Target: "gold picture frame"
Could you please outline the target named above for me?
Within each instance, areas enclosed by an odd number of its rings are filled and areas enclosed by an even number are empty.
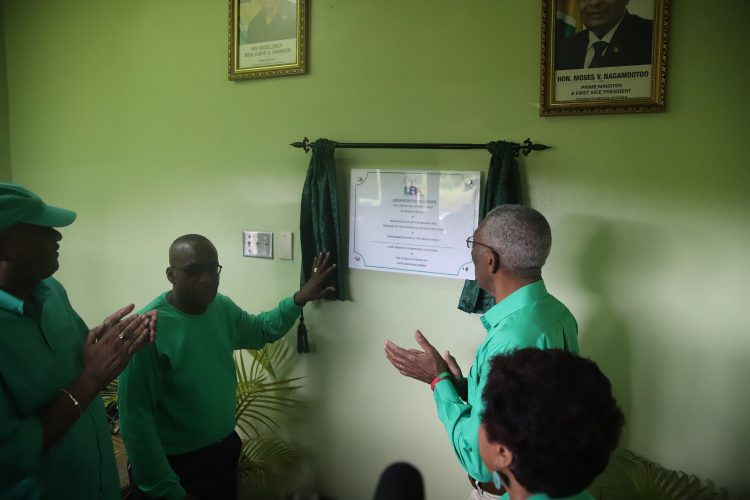
[[[540,116],[549,116],[617,113],[665,112],[667,56],[669,19],[669,0],[614,0],[599,2],[588,0],[542,0]]]
[[[307,73],[307,0],[229,0],[229,80],[235,80],[302,74]]]

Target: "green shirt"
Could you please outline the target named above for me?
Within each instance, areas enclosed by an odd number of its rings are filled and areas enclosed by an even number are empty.
[[[63,437],[46,452],[42,453],[43,429],[36,415],[44,406],[54,399],[81,374],[83,367],[82,350],[89,330],[73,309],[61,284],[53,278],[48,278],[35,287],[32,302],[24,302],[0,289],[0,498],[34,498],[37,493],[43,499],[64,499],[77,500],[122,498],[112,446],[111,435],[102,400],[98,395]]]
[[[449,379],[445,379],[436,384],[434,394],[439,417],[447,430],[456,454],[462,466],[470,476],[481,482],[491,481],[491,475],[483,464],[479,453],[478,434],[483,409],[482,392],[494,357],[518,349],[529,347],[544,349],[557,348],[578,353],[577,323],[570,311],[558,300],[547,292],[543,281],[539,280],[515,291],[482,315],[481,320],[487,332],[487,337],[478,349],[467,379],[468,383],[467,402],[462,401]]]
[[[167,300],[165,291],[141,311],[157,310],[157,341],[137,352],[119,378],[120,425],[135,480],[141,490],[153,497],[183,498],[186,494],[165,456],[190,452],[220,441],[232,432],[235,426],[236,394],[236,375],[232,351],[244,348],[257,349],[284,336],[293,325],[302,310],[290,297],[282,300],[276,309],[256,315],[248,314],[227,297],[219,293],[204,313],[196,315],[186,314],[173,307]]]

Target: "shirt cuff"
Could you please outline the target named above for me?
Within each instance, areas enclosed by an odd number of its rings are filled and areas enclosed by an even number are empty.
[[[443,378],[435,386],[433,396],[436,401],[440,400],[443,401],[451,401],[459,403],[463,403],[454,386],[451,378]]]
[[[164,498],[167,500],[184,500],[187,494],[187,492],[178,484],[177,487],[170,489],[167,493]]]
[[[186,490],[183,488],[179,482],[171,484],[162,498],[165,500],[184,500],[187,494]]]
[[[288,297],[284,299],[279,303],[279,307],[285,310],[291,310],[296,311],[298,315],[303,311],[304,306],[300,306],[296,304],[294,300],[295,293]]]

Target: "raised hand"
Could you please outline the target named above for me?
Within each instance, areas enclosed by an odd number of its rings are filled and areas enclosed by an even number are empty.
[[[446,361],[440,354],[426,339],[418,329],[415,333],[415,338],[417,342],[423,350],[411,349],[407,349],[400,347],[388,340],[385,343],[385,354],[388,359],[401,374],[429,384],[440,373],[449,371],[449,367]]]
[[[135,307],[131,304],[118,310],[106,318],[102,324],[91,329],[83,347],[83,371],[75,381],[59,392],[57,396],[44,406],[38,414],[43,430],[42,450],[49,450],[83,414],[84,410],[104,387],[121,372],[135,351],[155,338],[156,312],[127,316]]]
[[[104,387],[122,371],[134,352],[144,345],[152,341],[155,331],[156,317],[155,312],[144,315],[137,315],[125,316],[135,308],[132,304],[120,309],[106,318],[102,324],[90,330],[88,337],[84,345],[83,356],[84,372],[95,384],[100,389]]]
[[[149,318],[149,342],[153,342],[156,338],[157,310],[150,310],[142,315]]]
[[[455,358],[451,355],[449,351],[445,351],[444,355],[444,359],[452,376],[452,382],[459,396],[465,401],[467,400],[468,386],[468,382],[466,378],[464,378],[461,370]]]
[[[303,306],[308,302],[329,296],[335,292],[335,287],[327,284],[330,275],[337,267],[335,263],[331,263],[331,252],[324,253],[322,251],[314,260],[312,272],[309,279],[305,284],[294,296],[294,300],[297,305]]]
[[[454,379],[459,380],[464,378],[461,370],[455,358],[451,355],[449,351],[445,351],[444,356],[444,360],[446,361],[449,370]]]

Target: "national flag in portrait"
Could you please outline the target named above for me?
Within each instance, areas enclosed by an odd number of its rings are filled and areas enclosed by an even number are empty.
[[[578,14],[578,0],[557,0],[556,16],[558,21],[556,25],[561,32],[556,34],[558,38],[564,38],[570,36],[579,31],[584,27]]]

